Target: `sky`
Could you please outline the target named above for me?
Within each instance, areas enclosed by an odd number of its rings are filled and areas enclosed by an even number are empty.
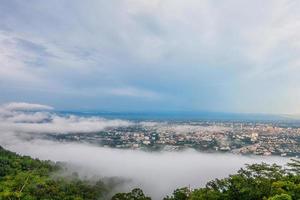
[[[60,110],[138,111],[206,111],[256,113],[273,113],[296,114],[300,113],[300,0],[254,0],[250,1],[230,0],[223,1],[209,0],[113,0],[109,1],[99,0],[80,1],[54,0],[49,1],[33,0],[24,1],[18,0],[0,0],[0,103],[15,102],[24,102],[48,105]]]

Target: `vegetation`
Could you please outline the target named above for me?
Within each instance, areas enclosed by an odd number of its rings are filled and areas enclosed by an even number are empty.
[[[14,153],[8,151],[0,147],[0,200],[41,200],[39,199],[48,200],[83,200],[106,199],[109,191],[109,189],[103,182],[99,181],[92,182],[79,179],[77,175],[75,174],[65,177],[54,176],[54,174],[64,169],[60,165],[47,161],[41,161],[37,159],[33,159],[27,156],[20,156]]]
[[[108,195],[113,186],[108,186],[101,181],[90,181],[78,179],[78,175],[74,174],[64,177],[53,175],[62,170],[61,165],[48,161],[42,161],[25,156],[21,156],[3,149],[0,146],[0,200],[86,200],[109,199]],[[292,160],[285,168],[278,165],[258,164],[246,165],[245,169],[240,169],[237,173],[223,179],[216,179],[207,183],[206,187],[192,190],[188,188],[180,188],[175,190],[172,195],[164,198],[164,200],[300,200],[300,160]],[[113,196],[111,200],[151,200],[151,198],[144,195],[141,189],[136,188],[127,193],[118,193]]]
[[[231,175],[227,178],[223,179],[218,179],[208,182],[205,188],[201,188],[193,190],[189,190],[188,188],[183,188],[175,190],[172,196],[164,198],[167,200],[300,200],[300,161],[296,160],[292,160],[285,169],[280,166],[274,164],[270,165],[264,163],[258,164],[247,165],[245,169],[240,169],[237,174]]]
[[[151,200],[151,198],[144,195],[143,191],[141,189],[137,188],[136,188],[131,191],[132,192],[126,193],[121,193],[115,194],[112,198],[112,200]]]

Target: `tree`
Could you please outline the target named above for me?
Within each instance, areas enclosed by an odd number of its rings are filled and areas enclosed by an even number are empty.
[[[172,196],[171,197],[167,196],[167,197],[163,199],[166,200],[185,200],[189,199],[190,191],[187,187],[185,187],[183,188],[177,189],[174,191]]]
[[[119,193],[115,194],[112,198],[112,200],[151,200],[151,198],[144,195],[143,191],[141,189],[137,188],[136,188],[131,191],[132,192],[126,193]]]
[[[171,200],[183,199],[198,200],[247,200],[266,199],[271,198],[280,199],[288,199],[288,198],[297,200],[300,199],[300,186],[299,161],[292,161],[292,164],[289,164],[289,168],[285,169],[278,165],[269,165],[265,163],[248,165],[244,168],[240,169],[237,173],[223,179],[216,179],[207,183],[205,188],[196,189],[188,193],[183,193],[178,190],[170,197],[165,198]],[[184,194],[188,194],[185,197]]]
[[[280,195],[276,195],[272,197],[271,197],[267,200],[292,200],[292,197],[290,195],[286,194],[282,194]]]

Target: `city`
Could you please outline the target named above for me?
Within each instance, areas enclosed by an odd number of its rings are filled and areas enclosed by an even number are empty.
[[[191,148],[203,152],[229,152],[239,154],[251,155],[251,154],[267,156],[273,155],[293,157],[298,157],[300,154],[300,127],[294,124],[285,123],[265,122],[192,122],[138,122],[126,127],[108,128],[102,131],[90,133],[46,134],[49,138],[61,141],[86,142],[97,145],[107,147],[127,149],[139,149],[147,151],[173,151]]]

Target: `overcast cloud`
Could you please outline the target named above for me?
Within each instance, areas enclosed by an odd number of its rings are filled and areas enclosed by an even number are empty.
[[[48,1],[31,0],[29,1],[3,0],[0,6],[0,81],[1,96],[0,102],[15,101],[39,102],[52,105],[59,109],[138,110],[205,110],[239,112],[300,113],[299,68],[300,38],[300,2],[296,0],[239,1],[235,0],[224,1],[196,0],[181,1],[177,0],[146,0],[104,1],[92,0],[87,2],[58,0]]]

